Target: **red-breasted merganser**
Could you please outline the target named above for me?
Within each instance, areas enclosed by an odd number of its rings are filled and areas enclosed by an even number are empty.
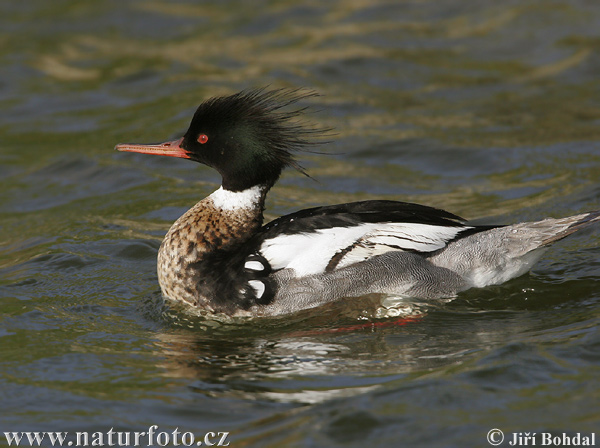
[[[377,293],[423,298],[449,298],[468,288],[499,284],[527,272],[540,257],[548,245],[600,219],[600,210],[560,219],[549,219],[506,226],[476,226],[449,212],[417,204],[385,200],[373,200],[310,208],[281,217],[263,226],[263,212],[266,194],[279,178],[283,169],[290,166],[302,171],[292,154],[315,142],[310,138],[318,132],[296,121],[303,109],[288,111],[289,106],[315,94],[289,89],[271,90],[257,89],[208,100],[199,106],[185,135],[177,140],[154,145],[118,144],[116,150],[185,158],[213,167],[222,177],[222,186],[189,210],[175,222],[166,235],[158,253],[158,278],[164,296],[213,313],[241,316],[279,315],[317,306],[339,299]]]

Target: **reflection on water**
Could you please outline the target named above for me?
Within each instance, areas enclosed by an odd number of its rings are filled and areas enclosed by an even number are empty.
[[[172,329],[157,334],[157,345],[163,358],[160,364],[167,376],[192,380],[193,391],[213,397],[231,397],[292,403],[314,404],[336,398],[349,397],[386,388],[389,383],[427,377],[432,373],[473,362],[516,332],[526,331],[532,322],[509,312],[490,313],[484,326],[481,322],[482,315],[475,317],[464,311],[444,312],[441,304],[433,305],[418,304],[407,308],[417,312],[401,318],[367,319],[340,317],[341,304],[336,304],[318,314],[308,312],[281,318],[235,324],[193,319],[189,321],[180,313],[171,314]],[[396,303],[394,309],[401,313],[402,308]]]
[[[16,119],[24,114],[43,116],[64,131],[82,129],[87,120],[89,131],[126,121],[139,130],[146,121],[139,115],[151,113],[160,120],[154,131],[167,130],[171,116],[183,121],[187,110],[209,95],[231,93],[232,87],[276,81],[287,85],[312,85],[327,93],[322,101],[336,108],[337,117],[322,117],[344,137],[356,136],[380,139],[433,138],[468,147],[535,145],[573,140],[597,140],[600,109],[594,100],[596,80],[594,51],[599,42],[582,31],[582,22],[593,29],[597,5],[572,3],[498,5],[484,1],[465,9],[439,6],[437,2],[398,3],[376,2],[281,3],[267,7],[252,7],[242,2],[183,4],[163,1],[122,3],[117,7],[83,8],[78,1],[64,2],[59,24],[54,16],[42,17],[15,30],[9,42],[20,44],[26,67],[33,68],[54,84],[49,94],[32,87],[30,99],[18,105]],[[64,113],[79,116],[75,123],[59,118]],[[102,123],[93,120],[98,107],[103,109]],[[23,38],[33,31],[44,41]],[[82,25],[86,20],[100,23],[91,29]],[[121,14],[139,18],[124,24]],[[86,101],[74,101],[74,94],[87,96]],[[560,26],[547,26],[561,17]],[[17,73],[11,74],[20,85]]]

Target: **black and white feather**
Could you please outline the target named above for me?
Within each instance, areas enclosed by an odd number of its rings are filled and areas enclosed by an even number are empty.
[[[244,268],[249,284],[256,294],[257,299],[268,301],[268,296],[277,294],[272,285],[267,285],[271,273],[286,269],[295,277],[314,276],[345,267],[391,251],[407,251],[427,256],[444,248],[451,242],[468,235],[491,228],[467,226],[462,218],[442,210],[416,204],[393,201],[362,201],[351,203],[306,209],[277,219],[264,226],[259,233],[246,244],[245,252],[250,254],[245,259]]]

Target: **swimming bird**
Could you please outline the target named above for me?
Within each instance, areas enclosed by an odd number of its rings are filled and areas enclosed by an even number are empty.
[[[228,96],[209,99],[198,107],[185,134],[176,140],[154,145],[118,144],[116,150],[185,158],[212,167],[222,176],[222,186],[182,215],[167,232],[158,252],[157,271],[163,296],[207,312],[235,316],[267,316],[280,315],[318,306],[332,301],[374,293],[429,299],[454,297],[462,290],[502,283],[528,272],[550,244],[600,220],[600,210],[559,219],[548,219],[505,226],[474,226],[452,213],[428,206],[389,200],[372,200],[314,207],[283,216],[263,225],[264,198],[287,166],[303,171],[293,154],[308,149],[320,132],[298,120],[304,110],[294,104],[317,94],[296,89],[250,89]]]

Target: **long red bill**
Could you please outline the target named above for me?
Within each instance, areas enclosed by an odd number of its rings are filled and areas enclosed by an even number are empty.
[[[181,145],[183,141],[183,137],[179,139],[173,141],[169,141],[157,144],[149,144],[145,145],[139,144],[116,144],[115,149],[119,151],[143,153],[144,154],[151,154],[174,157],[185,158],[191,158],[185,149]]]

